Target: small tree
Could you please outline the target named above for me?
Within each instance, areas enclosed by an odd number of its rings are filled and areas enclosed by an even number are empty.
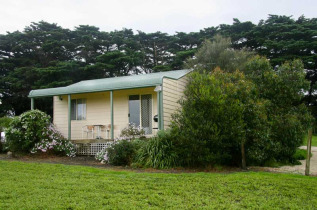
[[[245,65],[249,59],[255,54],[245,49],[237,50],[231,47],[231,38],[225,38],[219,35],[216,35],[213,41],[207,40],[203,43],[201,48],[195,54],[194,58],[190,58],[186,63],[187,68],[190,68],[202,71],[211,71],[218,67],[227,72],[233,72],[237,70],[237,69],[241,70],[245,68]]]
[[[190,77],[190,81],[185,91],[185,96],[181,102],[182,108],[180,112],[174,116],[174,120],[172,128],[174,131],[178,132],[180,136],[178,144],[182,149],[180,157],[185,160],[185,164],[193,165],[220,164],[237,164],[237,160],[241,160],[241,144],[246,143],[248,139],[255,135],[255,131],[267,131],[261,127],[263,123],[257,123],[256,121],[262,122],[266,120],[265,108],[264,107],[265,101],[258,99],[255,85],[245,78],[244,74],[238,71],[231,73],[226,73],[217,68],[210,74],[194,72]],[[250,126],[257,128],[257,130],[249,130]]]
[[[247,63],[245,70],[246,77],[252,80],[257,86],[260,97],[268,101],[266,107],[270,130],[268,138],[264,140],[254,140],[252,144],[249,145],[247,153],[253,160],[260,164],[270,160],[293,162],[292,157],[296,150],[301,144],[308,128],[311,126],[313,119],[307,108],[303,103],[304,93],[308,90],[309,84],[305,79],[305,73],[302,62],[298,60],[295,60],[291,62],[286,62],[275,70],[271,66],[268,60],[263,57],[256,56]]]

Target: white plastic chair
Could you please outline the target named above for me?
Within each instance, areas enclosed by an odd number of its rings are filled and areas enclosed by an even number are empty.
[[[84,133],[86,133],[86,137],[88,140],[88,136],[90,132],[93,140],[94,136],[94,126],[92,125],[85,125],[87,126],[83,126],[82,129],[82,139],[84,139]]]

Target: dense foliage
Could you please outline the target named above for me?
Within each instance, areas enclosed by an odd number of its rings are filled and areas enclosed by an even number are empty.
[[[256,56],[245,64],[242,72],[237,71],[232,73],[215,69],[209,73],[197,71],[191,74],[188,86],[185,91],[185,96],[181,102],[182,107],[179,113],[174,116],[173,130],[179,135],[178,141],[181,159],[185,161],[184,165],[231,164],[238,164],[241,160],[241,145],[245,146],[247,162],[255,164],[264,164],[269,161],[288,162],[295,162],[294,155],[297,148],[301,145],[307,130],[311,125],[312,118],[307,108],[303,103],[304,93],[308,88],[308,83],[305,79],[305,74],[302,62],[297,60],[285,63],[274,70],[266,58]]]
[[[195,54],[194,58],[188,59],[185,66],[188,68],[203,71],[211,71],[217,67],[219,67],[227,72],[233,72],[237,70],[237,69],[241,70],[245,68],[246,62],[255,54],[247,49],[240,49],[236,50],[231,47],[231,43],[232,43],[230,38],[226,38],[219,35],[216,35],[213,39],[213,41],[209,40],[205,40],[202,45]]]
[[[6,117],[1,117],[0,120],[0,132],[3,132],[5,128],[9,127],[10,124],[13,119],[14,118]]]
[[[138,151],[137,151],[135,159],[135,166],[139,167],[154,168],[162,169],[167,168],[171,168],[180,165],[180,161],[178,158],[177,149],[174,145],[174,135],[169,132],[160,131],[157,136],[143,143]]]
[[[61,133],[57,131],[50,121],[50,116],[38,110],[32,110],[22,114],[18,117],[14,118],[6,130],[6,145],[10,151],[17,152],[22,152],[26,153],[30,152],[34,153],[38,151],[45,152],[50,150],[61,153],[65,154],[72,157],[75,156],[75,146],[63,137]]]
[[[46,134],[47,134],[46,138],[43,136],[42,140],[34,145],[35,146],[31,149],[31,153],[42,152],[47,152],[51,151],[56,154],[60,154],[65,155],[71,157],[75,157],[76,155],[76,148],[74,144],[68,140],[55,128],[53,124],[49,124],[51,125],[47,128],[46,129]]]
[[[136,153],[142,143],[140,143],[140,140],[134,140],[130,141],[126,140],[121,140],[114,144],[110,147],[106,149],[107,155],[107,162],[112,165],[121,166],[130,166],[134,159],[136,155]]]
[[[265,128],[266,114],[265,105],[266,101],[258,98],[256,87],[253,83],[245,78],[244,74],[238,71],[231,73],[224,72],[217,68],[210,74],[195,72],[191,74],[190,82],[185,91],[185,96],[181,102],[182,107],[180,112],[174,116],[175,121],[173,125],[174,132],[179,133],[178,144],[181,149],[180,159],[184,161],[182,164],[187,165],[240,164],[241,160],[241,154],[240,150],[241,144],[246,142],[255,136],[259,138],[265,137]]]
[[[254,146],[249,146],[249,153],[252,153],[257,156],[257,159],[261,162],[268,159],[273,158],[279,161],[287,160],[293,162],[291,158],[295,152],[297,147],[301,145],[307,130],[312,124],[312,118],[310,113],[307,108],[303,103],[304,93],[308,90],[309,84],[305,79],[305,73],[302,62],[298,60],[287,62],[274,70],[267,59],[260,57],[254,57],[247,65],[246,75],[257,85],[259,96],[269,102],[266,105],[268,123],[269,127],[268,140],[264,141],[255,142]]]
[[[50,125],[50,117],[44,113],[38,110],[33,110],[24,113],[17,117],[13,119],[10,125],[6,131],[6,143],[9,149],[14,152],[29,152],[33,148],[35,144],[39,142],[44,138],[48,138],[49,134],[47,133],[47,129]]]
[[[281,64],[290,59],[299,58],[303,61],[305,67],[308,71],[307,77],[311,82],[307,100],[312,105],[316,104],[315,93],[317,77],[316,49],[317,23],[317,18],[308,19],[302,16],[295,21],[292,17],[271,15],[267,19],[255,24],[248,21],[244,22],[234,19],[233,24],[229,25],[222,24],[216,27],[205,28],[197,32],[186,33],[178,32],[174,35],[170,35],[161,32],[151,33],[146,33],[139,31],[135,33],[130,29],[123,29],[118,31],[104,32],[93,26],[82,25],[77,27],[73,30],[65,29],[57,25],[44,22],[33,23],[21,32],[17,31],[0,36],[0,98],[1,102],[0,111],[0,116],[11,114],[19,115],[28,109],[30,100],[26,97],[31,89],[45,88],[63,86],[86,79],[90,79],[151,72],[183,68],[184,61],[193,56],[197,50],[206,39],[212,39],[216,33],[232,39],[232,47],[236,49],[248,48],[260,54],[268,57],[271,61],[273,66]],[[51,99],[37,99],[36,107],[51,114]],[[223,56],[232,56],[235,51],[229,50]]]
[[[120,137],[115,139],[113,142],[108,142],[106,146],[100,151],[95,155],[95,159],[103,163],[108,163],[112,165],[121,166],[130,166],[134,160],[138,150],[144,142],[139,138],[144,139],[145,131],[139,126],[135,126],[135,124],[129,124],[128,126],[121,130]]]
[[[5,128],[9,127],[9,125],[13,118],[7,117],[1,117],[0,120],[0,136],[1,134],[5,129]],[[3,147],[4,140],[4,138],[3,140],[1,135],[0,138],[0,153],[4,151],[4,145]]]

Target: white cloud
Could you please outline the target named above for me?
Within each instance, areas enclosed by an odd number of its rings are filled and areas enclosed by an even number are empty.
[[[260,19],[266,19],[268,14],[292,15],[296,18],[303,14],[308,17],[314,17],[317,2],[312,0],[304,0],[300,1],[290,0],[242,0],[238,1],[230,0],[146,0],[115,0],[111,1],[107,0],[37,0],[0,0],[0,33],[4,33],[7,31],[21,30],[32,22],[37,22],[41,20],[53,23],[57,23],[63,27],[73,29],[75,26],[88,24],[96,26],[106,31],[123,28],[123,27],[150,32],[160,31],[164,32],[173,33],[176,31],[183,31],[187,32],[194,31],[224,23],[231,24],[234,17],[244,21],[250,20],[256,24]]]

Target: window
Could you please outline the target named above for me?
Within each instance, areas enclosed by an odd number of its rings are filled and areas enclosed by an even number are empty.
[[[71,120],[85,120],[86,118],[86,99],[72,99],[71,102]]]
[[[130,95],[129,98],[129,123],[133,123],[136,126],[140,126],[140,104],[139,95]]]

